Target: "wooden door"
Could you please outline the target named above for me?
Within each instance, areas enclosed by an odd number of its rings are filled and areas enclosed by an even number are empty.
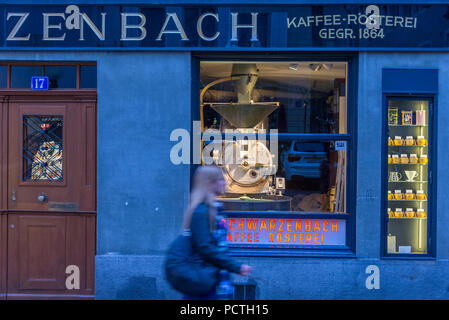
[[[51,298],[94,298],[94,267],[96,211],[96,108],[95,97],[63,96],[10,96],[7,105],[8,130],[7,185],[7,194],[5,198],[7,219],[3,221],[3,229],[7,234],[6,299]],[[79,271],[78,283],[80,288],[67,287],[66,280],[72,273],[66,274],[67,266],[75,266]]]

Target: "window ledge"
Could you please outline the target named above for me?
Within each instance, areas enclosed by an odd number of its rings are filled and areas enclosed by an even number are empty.
[[[318,249],[314,250],[294,248],[230,248],[230,255],[237,257],[288,257],[301,258],[346,258],[353,259],[358,258],[353,251],[349,249],[337,249],[333,250],[325,249]]]

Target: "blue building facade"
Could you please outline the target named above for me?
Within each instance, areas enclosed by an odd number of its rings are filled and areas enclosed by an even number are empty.
[[[394,18],[383,18],[385,38],[379,36],[364,38],[362,29],[345,25],[341,34],[331,19],[325,27],[325,15],[358,19],[372,3],[364,1],[322,1],[318,4],[311,1],[191,1],[103,1],[101,7],[93,1],[69,1],[86,12],[97,27],[98,35],[85,23],[86,43],[78,44],[67,34],[66,42],[39,43],[34,47],[28,44],[11,45],[5,41],[0,53],[0,61],[15,62],[95,62],[97,70],[97,159],[95,285],[95,299],[178,299],[182,296],[171,288],[165,279],[163,265],[165,251],[179,231],[189,194],[194,164],[174,164],[170,156],[179,139],[170,139],[174,130],[183,129],[193,135],[193,121],[200,120],[200,92],[205,84],[221,76],[204,76],[203,71],[238,62],[257,63],[316,64],[344,64],[346,119],[346,128],[339,131],[286,130],[282,141],[346,141],[345,206],[341,211],[281,210],[230,210],[229,219],[253,218],[335,220],[346,222],[342,243],[327,245],[326,240],[318,246],[288,243],[251,245],[232,242],[232,253],[236,259],[253,267],[255,278],[233,277],[235,284],[255,288],[255,299],[445,299],[449,297],[447,273],[449,269],[449,215],[448,172],[446,168],[449,113],[445,102],[449,100],[449,44],[447,39],[449,6],[442,1],[379,1],[375,3],[381,14]],[[390,101],[395,99],[402,101],[429,101],[427,131],[429,165],[424,189],[427,196],[426,217],[417,229],[425,249],[417,255],[413,238],[391,248],[391,236],[397,232],[396,241],[401,242],[401,232],[389,224],[395,214],[388,215],[387,208],[393,207],[387,198],[387,191],[406,190],[406,186],[391,186],[388,138]],[[120,17],[119,12],[146,13],[148,39],[119,45],[123,30],[118,21],[104,32],[101,28],[101,12]],[[254,28],[236,29],[237,41],[232,41],[233,22],[231,13],[241,13],[240,25],[251,26],[253,12],[258,12],[257,42],[252,40]],[[60,12],[70,3],[39,1],[43,12]],[[134,15],[128,37],[141,37],[143,31],[137,27],[142,20]],[[165,30],[174,31],[160,34],[168,13],[177,13],[182,30],[172,16]],[[200,29],[197,19],[190,21],[193,10],[197,17],[208,12]],[[62,29],[49,28],[49,37],[62,37]],[[27,1],[14,1],[13,7],[27,8]],[[419,126],[417,116],[413,115],[412,126]],[[399,125],[407,122],[399,113]],[[15,37],[27,36],[19,30]],[[101,43],[101,36],[106,36],[106,45]],[[414,206],[414,219],[420,219]],[[317,22],[316,16],[322,16],[323,22]],[[313,16],[315,20],[307,21],[307,16]],[[57,19],[48,25],[58,25]],[[156,42],[159,35],[163,44]]]

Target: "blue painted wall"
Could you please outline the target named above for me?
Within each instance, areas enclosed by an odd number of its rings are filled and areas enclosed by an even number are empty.
[[[247,257],[238,259],[254,266],[254,274],[263,280],[257,280],[257,299],[448,299],[449,241],[449,194],[443,192],[448,189],[449,173],[444,165],[449,152],[445,144],[449,139],[447,125],[449,118],[445,102],[449,100],[449,53],[367,53],[361,52],[359,58],[358,109],[358,134],[356,238],[356,259],[284,258]],[[96,277],[96,299],[177,299],[181,296],[169,288],[162,275],[163,253],[179,228],[189,189],[189,167],[185,165],[175,166],[169,161],[169,152],[174,143],[169,141],[170,132],[176,128],[190,129],[191,95],[191,62],[189,53],[158,52],[144,53],[48,53],[11,53],[0,54],[0,60],[45,60],[96,61],[98,65],[98,203]],[[431,67],[439,69],[438,137],[437,208],[437,261],[400,261],[380,259],[381,171],[381,147],[382,67]],[[367,290],[365,268],[373,264],[380,266],[380,290]],[[236,282],[243,282],[247,279],[235,276]]]
[[[98,298],[164,298],[168,294],[160,290],[166,286],[162,277],[161,257],[168,244],[175,236],[179,229],[189,189],[189,171],[187,166],[173,166],[170,161],[170,149],[173,144],[169,141],[170,133],[177,128],[190,128],[191,71],[190,73],[190,53],[157,53],[151,54],[139,53],[121,54],[111,53],[102,59],[98,67],[99,98],[98,117],[99,121],[98,140],[98,255],[96,261],[96,293]]]
[[[98,209],[100,213],[98,220],[98,253],[116,252],[131,254],[147,254],[165,249],[167,238],[179,229],[180,218],[189,184],[188,170],[180,166],[172,166],[169,158],[171,145],[169,139],[171,131],[177,128],[189,128],[191,87],[190,74],[190,55],[186,53],[171,54],[165,53],[146,54],[142,53],[110,53],[99,61],[98,70]]]

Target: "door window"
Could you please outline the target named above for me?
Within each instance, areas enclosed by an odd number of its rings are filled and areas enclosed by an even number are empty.
[[[51,116],[27,115],[23,117],[23,181],[56,181],[61,182],[63,179],[63,116]]]

